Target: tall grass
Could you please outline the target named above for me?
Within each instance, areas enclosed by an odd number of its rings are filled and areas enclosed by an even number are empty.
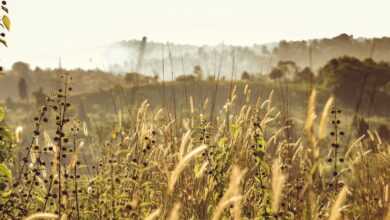
[[[386,172],[390,166],[389,143],[374,130],[369,131],[366,137],[354,137],[354,142],[339,149],[336,157],[332,157],[331,145],[336,143],[328,128],[337,118],[331,117],[335,100],[331,96],[322,109],[317,109],[317,92],[313,90],[308,102],[306,117],[301,119],[302,125],[285,124],[285,116],[275,105],[272,93],[264,100],[257,96],[254,105],[251,86],[240,87],[236,84],[227,98],[224,109],[208,112],[208,100],[202,101],[203,107],[197,108],[191,96],[180,117],[172,118],[168,107],[155,108],[146,100],[120,112],[103,121],[95,120],[96,127],[85,128],[86,123],[77,121],[64,89],[69,88],[65,86],[54,98],[50,98],[45,109],[35,122],[32,138],[25,131],[18,134],[19,143],[29,143],[23,148],[16,144],[23,155],[28,155],[19,166],[15,160],[13,179],[9,188],[0,200],[0,215],[8,219],[28,219],[60,217],[70,219],[212,219],[332,219],[388,219],[390,173]],[[332,181],[333,172],[337,172],[337,181]],[[337,143],[342,144],[344,140],[341,136]],[[336,168],[330,159],[337,160]],[[288,136],[282,134],[290,129]],[[330,182],[338,187],[329,187]],[[55,216],[41,212],[55,213]],[[235,100],[245,100],[240,104]]]

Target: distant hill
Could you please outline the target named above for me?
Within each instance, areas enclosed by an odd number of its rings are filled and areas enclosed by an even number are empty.
[[[370,57],[378,61],[390,61],[390,38],[386,37],[380,38],[356,38],[351,35],[345,34],[341,34],[332,38],[316,39],[297,41],[281,41],[277,43],[261,44],[255,44],[251,46],[245,46],[219,45],[211,46],[207,45],[201,46],[178,44],[171,43],[168,49],[167,44],[156,42],[147,42],[145,50],[142,71],[147,74],[154,74],[158,75],[162,78],[162,55],[164,49],[165,67],[165,79],[171,79],[171,66],[169,58],[169,51],[171,52],[172,58],[172,68],[175,75],[185,74],[191,73],[194,65],[200,65],[206,74],[214,74],[220,72],[222,76],[229,78],[234,67],[234,72],[239,74],[245,71],[252,73],[268,73],[280,60],[291,60],[297,63],[301,67],[311,66],[314,69],[318,69],[331,59],[336,57],[340,57],[346,55],[364,59]],[[141,40],[130,40],[128,41],[123,41],[112,44],[107,50],[107,58],[112,57],[116,57],[116,63],[109,66],[110,71],[120,73],[135,69],[139,52]],[[233,65],[233,59],[232,50],[234,53],[235,65]]]

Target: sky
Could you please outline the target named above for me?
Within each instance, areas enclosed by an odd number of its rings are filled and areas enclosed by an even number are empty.
[[[390,36],[390,25],[389,0],[205,0],[23,0],[8,0],[12,25],[12,30],[7,34],[8,48],[0,47],[0,64],[9,68],[13,62],[20,60],[28,62],[33,66],[52,67],[57,66],[60,56],[64,67],[72,68],[76,67],[91,68],[99,64],[93,63],[87,57],[97,57],[94,62],[104,63],[104,58],[100,56],[104,47],[114,42],[122,40],[139,39],[145,36],[154,41],[192,44],[197,45],[213,45],[221,43],[239,45],[249,45],[276,42],[283,39],[292,40],[333,37],[341,33],[346,33],[364,37],[375,37]]]

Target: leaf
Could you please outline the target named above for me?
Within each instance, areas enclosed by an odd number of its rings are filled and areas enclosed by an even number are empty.
[[[1,43],[6,47],[8,47],[7,42],[2,39],[0,39],[0,43]]]
[[[11,27],[11,22],[8,16],[6,15],[4,15],[2,19],[4,25],[9,32]]]
[[[2,122],[4,120],[5,116],[5,112],[4,107],[0,106],[0,122]]]
[[[257,147],[256,151],[257,150],[265,151],[266,147],[266,142],[264,138],[262,137],[261,137],[257,139],[257,144],[256,149]]]
[[[0,181],[4,181],[2,180],[7,179],[10,183],[10,181],[12,178],[12,174],[8,167],[5,164],[1,163],[0,166]]]

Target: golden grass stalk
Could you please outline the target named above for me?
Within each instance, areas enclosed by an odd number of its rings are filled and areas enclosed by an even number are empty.
[[[269,95],[268,100],[269,100],[267,108],[267,111],[270,111],[271,109],[273,95],[274,91],[272,90]]]
[[[203,163],[199,170],[196,174],[196,178],[201,178],[204,174],[209,163],[208,161],[207,161]]]
[[[179,160],[182,160],[187,150],[186,148],[188,144],[191,137],[191,130],[188,130],[183,136],[181,140],[181,143],[179,151]]]
[[[22,128],[22,126],[18,126],[15,130],[15,139],[16,143],[21,143],[22,139],[23,126]]]
[[[351,150],[355,148],[354,147],[358,145],[358,144],[367,136],[363,135],[362,136],[355,140],[350,146],[345,154],[345,156],[343,157],[348,158],[350,154],[350,153],[354,152]]]
[[[145,220],[151,220],[155,219],[160,215],[161,209],[157,209],[154,211],[145,218]]]
[[[203,105],[203,110],[206,110],[208,105],[209,100],[210,99],[206,98]]]
[[[181,173],[189,162],[192,159],[197,155],[206,149],[208,147],[205,145],[201,145],[190,152],[184,157],[181,159],[171,174],[168,180],[168,193],[172,193],[174,189],[175,184]]]
[[[383,143],[381,138],[377,130],[374,130],[374,133],[375,135],[379,146],[383,144],[381,143]]]
[[[68,220],[68,215],[67,214],[63,214],[60,219],[61,220]]]
[[[277,213],[279,209],[279,205],[281,200],[283,190],[285,182],[286,182],[286,175],[282,173],[280,159],[276,159],[273,163],[272,168],[272,202],[271,206],[274,213]]]
[[[155,122],[156,121],[160,120],[163,112],[163,109],[159,109],[156,113],[154,117]]]
[[[345,185],[338,194],[334,203],[331,208],[329,218],[329,220],[336,220],[340,219],[341,215],[342,206],[344,203],[346,199],[348,193],[348,189]]]
[[[179,210],[180,212],[181,204],[179,203],[175,203],[175,204],[171,211],[168,219],[171,220],[179,220],[180,215]]]
[[[305,124],[304,129],[307,135],[311,135],[312,133],[313,124],[316,117],[315,111],[316,95],[317,93],[315,89],[314,88],[310,96],[308,104],[307,115]]]
[[[238,197],[234,202],[233,213],[234,220],[241,220],[241,206],[242,196],[236,196]]]
[[[372,131],[371,130],[367,130],[367,133],[369,137],[371,140],[372,141],[374,142],[375,141],[375,137]]]
[[[31,215],[28,217],[24,219],[26,220],[36,220],[53,219],[58,219],[58,215],[49,213],[36,213]]]
[[[89,136],[88,127],[86,122],[83,122],[82,126],[83,124],[83,133],[86,137]]]
[[[385,215],[383,220],[390,220],[390,204],[387,211],[387,214]]]
[[[194,101],[193,96],[190,96],[190,103],[191,119],[191,127],[193,128],[195,123],[194,120],[194,115],[195,111],[194,106]]]
[[[326,103],[323,111],[321,116],[319,128],[319,138],[320,140],[326,137],[327,133],[326,133],[328,117],[331,109],[332,104],[333,106],[334,98],[332,97],[330,97]]]
[[[219,220],[222,215],[224,210],[227,206],[231,204],[235,204],[235,206],[239,206],[239,202],[242,198],[239,187],[242,179],[246,172],[246,170],[242,171],[239,167],[235,166],[234,165],[230,178],[229,186],[228,188],[219,202],[215,209],[212,216],[212,220]],[[239,218],[239,216],[237,217],[238,212],[237,214],[236,212],[235,219]],[[241,207],[237,207],[235,209],[239,208]]]

